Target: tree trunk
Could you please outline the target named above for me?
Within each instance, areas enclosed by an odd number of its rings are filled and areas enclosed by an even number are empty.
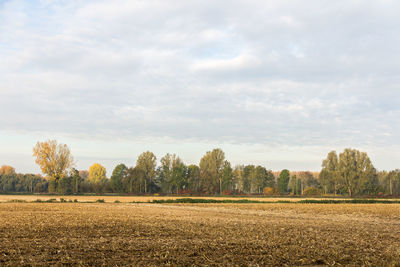
[[[335,181],[334,186],[334,196],[337,196],[337,184]]]
[[[303,181],[301,181],[301,195],[303,195],[304,188]]]
[[[219,184],[220,190],[220,195],[222,195],[222,179],[219,179],[219,182],[220,186]]]

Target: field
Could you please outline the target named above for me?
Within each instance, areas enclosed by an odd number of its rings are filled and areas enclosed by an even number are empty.
[[[400,204],[285,204],[281,203],[265,204],[171,204],[95,203],[0,203],[0,265],[52,265],[57,264],[82,265],[215,265],[309,265],[400,266]]]

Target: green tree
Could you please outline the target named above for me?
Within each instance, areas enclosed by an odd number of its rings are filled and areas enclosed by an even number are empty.
[[[239,192],[244,192],[245,183],[244,179],[244,166],[242,165],[236,165],[233,171],[233,176],[232,178],[234,186],[234,190],[238,191]]]
[[[233,171],[230,162],[229,162],[225,160],[223,165],[222,176],[222,188],[219,190],[229,190],[229,191],[233,190]]]
[[[123,178],[126,174],[128,169],[125,164],[118,164],[114,169],[112,173],[112,175],[110,179],[110,185],[113,192],[119,192],[119,193],[123,192],[123,187],[122,180]]]
[[[181,161],[179,161],[173,166],[172,171],[171,184],[173,185],[175,189],[177,194],[179,193],[179,190],[186,186],[185,181],[187,168],[183,162]]]
[[[200,160],[200,171],[201,187],[203,192],[209,194],[218,193],[222,194],[222,178],[224,166],[225,154],[221,149],[217,148],[207,152]]]
[[[279,176],[278,181],[278,187],[280,194],[285,194],[287,193],[288,185],[290,178],[290,173],[287,169],[283,169],[285,170],[282,170]]]
[[[187,167],[187,175],[186,179],[188,186],[189,190],[190,190],[193,192],[198,192],[200,189],[200,170],[199,166],[192,164]]]
[[[124,190],[127,193],[134,193],[139,194],[144,193],[145,189],[144,175],[142,170],[141,170],[136,167],[132,168],[129,168],[126,173],[126,175],[122,178],[122,182]]]
[[[82,182],[82,179],[79,173],[79,171],[73,168],[71,172],[72,180],[72,190],[73,194],[78,194],[80,191],[80,186]]]
[[[298,183],[297,176],[295,175],[293,175],[290,180],[289,185],[291,191],[293,195],[297,195],[298,193]]]
[[[142,172],[144,180],[144,193],[146,193],[151,190],[147,190],[154,184],[154,182],[156,171],[156,163],[157,165],[156,157],[152,152],[148,151],[147,152],[143,152],[138,158],[136,164],[136,168],[140,171]]]
[[[67,195],[71,194],[73,189],[72,184],[72,177],[70,176],[63,176],[59,181],[59,186],[58,184],[57,191],[58,193],[63,195]]]
[[[253,165],[245,165],[243,169],[243,191],[246,193],[252,193],[253,191],[253,187],[252,189],[254,178],[255,180],[255,166]]]
[[[397,170],[390,171],[387,176],[386,176],[384,181],[384,185],[387,189],[388,194],[392,195],[393,196],[400,196],[400,171],[399,169],[395,169]]]
[[[167,153],[160,161],[161,161],[160,175],[160,181],[161,187],[165,193],[172,193],[173,187],[177,188],[181,182],[177,182],[180,180],[184,180],[185,179],[179,176],[180,172],[175,169],[179,169],[182,168],[182,164],[183,164],[180,158],[176,155]]]
[[[339,174],[347,191],[350,196],[361,193],[365,190],[369,192],[374,191],[371,187],[376,185],[377,176],[376,175],[376,171],[366,153],[353,149],[345,149],[339,156],[339,161],[338,168]]]
[[[335,196],[336,195],[341,186],[341,181],[338,167],[339,163],[339,160],[336,151],[333,151],[329,152],[327,157],[322,163],[322,169],[320,173],[319,177],[324,193],[329,193],[333,192]]]
[[[271,176],[268,172],[265,167],[260,166],[256,166],[254,170],[255,173],[253,177],[254,177],[252,181],[252,188],[254,188],[253,192],[258,194],[262,193],[265,186],[270,186],[271,184]]]

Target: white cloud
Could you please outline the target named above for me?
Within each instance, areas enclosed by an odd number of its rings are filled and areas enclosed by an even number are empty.
[[[308,1],[233,1],[227,6],[225,1],[215,1],[210,5],[200,1],[77,1],[5,1],[0,5],[0,130],[10,132],[56,134],[80,137],[94,135],[99,139],[148,140],[163,138],[177,141],[247,144],[271,146],[336,147],[352,146],[386,148],[390,151],[399,143],[400,127],[397,122],[400,112],[400,92],[397,87],[399,80],[397,71],[400,66],[400,37],[396,34],[400,20],[396,11],[400,6],[396,1]]]

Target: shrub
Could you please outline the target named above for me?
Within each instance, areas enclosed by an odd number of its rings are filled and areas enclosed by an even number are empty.
[[[314,187],[310,187],[306,188],[303,192],[303,195],[306,196],[321,196],[323,192],[319,189]]]
[[[96,202],[99,203],[105,203],[105,200],[103,199],[97,199]]]
[[[232,195],[233,194],[232,190],[223,190],[222,193],[222,195]]]
[[[122,203],[118,200],[115,200],[114,203]]]
[[[277,192],[276,191],[274,188],[270,187],[265,187],[263,190],[263,194],[266,195],[273,195]]]
[[[13,202],[20,203],[24,203],[27,201],[25,200],[14,199],[6,201],[9,202]]]
[[[194,193],[189,189],[181,189],[183,190],[179,190],[178,193],[180,195],[191,195]]]

